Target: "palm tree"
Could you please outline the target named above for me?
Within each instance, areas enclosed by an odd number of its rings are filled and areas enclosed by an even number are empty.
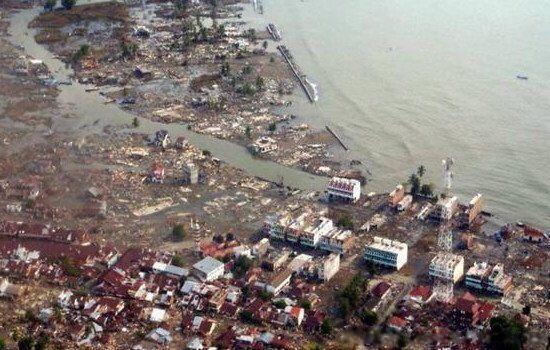
[[[426,170],[425,166],[421,165],[420,165],[417,170],[417,173],[420,178],[425,174]]]

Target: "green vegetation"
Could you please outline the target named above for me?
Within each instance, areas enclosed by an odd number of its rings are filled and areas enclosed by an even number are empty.
[[[250,289],[248,285],[244,285],[241,289],[241,290],[243,301],[246,301],[250,295]]]
[[[205,149],[205,150],[202,151],[202,155],[206,157],[210,157],[211,156],[211,152],[210,151]]]
[[[523,314],[529,316],[531,313],[531,306],[528,304],[523,307],[522,312]]]
[[[244,75],[248,75],[252,73],[253,71],[253,67],[249,64],[247,63],[242,69],[242,74]]]
[[[132,124],[132,125],[134,128],[138,128],[140,125],[139,119],[136,117],[134,117]]]
[[[378,320],[378,316],[375,312],[368,310],[364,310],[359,316],[363,323],[368,326],[372,326],[376,324]]]
[[[50,342],[50,337],[44,334],[41,334],[35,344],[34,349],[35,350],[45,350],[47,349]]]
[[[410,175],[407,183],[410,187],[410,194],[415,195],[420,194],[427,197],[432,197],[434,193],[434,187],[435,187],[433,183],[428,183],[422,184],[422,179],[426,172],[426,166],[420,165],[415,172]]]
[[[76,51],[73,56],[73,61],[76,62],[80,61],[80,60],[89,55],[90,51],[90,46],[86,44],[84,44],[80,46],[79,50]]]
[[[22,337],[18,342],[18,349],[21,350],[32,350],[35,344],[35,341],[31,335],[29,335]]]
[[[63,7],[67,10],[69,10],[73,8],[76,4],[77,0],[61,0],[61,3]]]
[[[354,223],[352,218],[348,215],[342,215],[338,220],[337,225],[343,228],[348,229],[353,229]]]
[[[0,350],[5,350],[6,348],[6,346],[4,338],[0,336]]]
[[[252,312],[248,310],[243,310],[242,312],[241,310],[240,316],[241,320],[246,323],[254,323],[255,321],[254,317]]]
[[[367,284],[367,280],[360,274],[362,273],[357,273],[344,288],[338,297],[339,297],[340,308],[340,312],[343,318],[348,318],[352,310],[356,309],[358,305],[365,288]]]
[[[244,84],[237,87],[236,89],[237,93],[239,93],[248,96],[253,96],[256,92],[256,88],[251,84],[247,82],[247,83]]]
[[[300,302],[300,306],[306,310],[310,310],[312,306],[310,301],[308,300],[303,300]]]
[[[513,319],[509,319],[503,316],[499,316],[490,319],[490,330],[489,334],[490,338],[489,347],[496,350],[497,349],[518,350],[522,349],[526,339],[527,329],[520,323]]]
[[[399,349],[403,349],[407,346],[408,342],[407,336],[403,333],[400,333],[397,342],[397,348]]]
[[[247,272],[253,265],[253,263],[251,259],[246,256],[242,255],[237,258],[237,259],[233,267],[232,274],[233,272],[234,277],[238,279],[244,277]]]
[[[185,238],[185,231],[183,225],[179,224],[177,225],[175,225],[172,230],[172,234],[173,238],[178,239],[176,240],[181,240]]]
[[[80,273],[79,269],[75,266],[74,262],[67,257],[62,257],[60,260],[60,264],[62,268],[67,275],[71,277],[76,277],[80,275]]]
[[[268,131],[272,133],[276,131],[277,127],[277,124],[275,123],[271,123],[268,127]]]
[[[130,42],[122,41],[120,45],[121,54],[123,58],[134,58],[136,54],[138,49],[138,45],[134,42]]]
[[[266,290],[263,290],[258,293],[260,294],[258,294],[261,299],[266,300],[266,301],[271,299],[273,296],[274,295]]]
[[[283,309],[287,306],[285,301],[283,300],[279,300],[275,302],[274,301],[274,306],[278,309]]]
[[[263,49],[266,50],[268,47],[268,41],[266,40],[264,40],[262,44]]]
[[[220,71],[220,75],[222,76],[226,76],[226,77],[230,75],[231,69],[229,62],[226,60],[225,59],[221,66]]]
[[[248,124],[245,128],[245,137],[248,139],[252,138],[251,137],[251,128]]]
[[[185,264],[185,260],[181,255],[177,254],[176,254],[172,257],[171,264],[178,267],[183,267]]]
[[[321,327],[321,333],[324,335],[329,335],[331,334],[333,330],[333,326],[331,321],[328,317],[324,319],[322,324]]]
[[[46,0],[44,4],[44,9],[47,11],[53,11],[57,3],[57,0]]]

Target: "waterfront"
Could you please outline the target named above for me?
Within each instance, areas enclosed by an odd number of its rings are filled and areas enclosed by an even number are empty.
[[[319,127],[329,124],[335,128],[350,147],[349,158],[361,159],[373,173],[372,189],[382,191],[405,179],[419,163],[428,167],[428,176],[441,187],[441,159],[448,155],[456,159],[455,190],[464,202],[478,191],[486,195],[489,210],[495,214],[498,221],[523,220],[550,227],[550,164],[547,152],[550,147],[550,51],[547,41],[550,34],[550,2],[532,0],[526,2],[504,1],[471,2],[401,1],[380,2],[347,0],[336,2],[325,0],[314,1],[264,0],[264,15],[246,13],[252,23],[260,28],[267,22],[276,23],[282,33],[283,41],[308,76],[319,86],[320,98],[316,104],[296,103],[297,112]],[[516,74],[527,74],[530,80],[518,80]]]

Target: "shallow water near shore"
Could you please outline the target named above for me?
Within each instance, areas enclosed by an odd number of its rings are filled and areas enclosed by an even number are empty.
[[[323,177],[312,175],[294,168],[289,168],[273,162],[252,157],[245,147],[230,142],[199,134],[189,131],[184,124],[163,124],[140,118],[140,128],[131,130],[152,134],[155,130],[166,129],[174,136],[183,135],[194,145],[200,148],[209,150],[213,156],[217,157],[231,165],[244,170],[249,174],[271,181],[278,182],[283,179],[286,186],[307,190],[322,190],[327,179]],[[81,84],[73,80],[71,85],[59,85],[60,92],[58,100],[62,107],[71,117],[67,118],[57,118],[54,129],[74,132],[75,136],[83,137],[91,133],[101,133],[104,126],[129,126],[135,116],[124,111],[113,104],[104,104],[105,100],[96,92],[85,92],[91,86]],[[9,30],[11,43],[22,46],[27,54],[44,62],[58,81],[69,81],[73,71],[67,66],[44,47],[36,43],[33,36],[33,31],[26,26],[39,13],[41,9],[33,9],[20,11],[12,16]]]
[[[264,15],[255,14],[251,6],[246,8],[245,18],[259,29],[271,21],[279,27],[285,44],[309,78],[319,86],[320,98],[317,104],[295,103],[295,112],[317,126],[331,125],[351,149],[346,158],[362,160],[374,174],[368,190],[384,191],[405,180],[420,163],[428,168],[427,176],[441,188],[442,180],[441,159],[451,155],[455,160],[455,191],[464,202],[479,192],[485,195],[488,210],[494,213],[496,222],[519,220],[550,228],[550,63],[550,2],[541,0],[513,1],[437,1],[305,0],[263,0]],[[527,74],[528,80],[516,79],[517,74]]]

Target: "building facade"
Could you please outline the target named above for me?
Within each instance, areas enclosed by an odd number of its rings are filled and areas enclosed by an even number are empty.
[[[380,265],[400,270],[406,263],[408,258],[408,248],[407,244],[400,242],[382,238],[380,237],[374,237],[374,241],[365,247],[364,258],[367,261]]]
[[[429,276],[435,278],[440,279],[446,281],[455,283],[461,279],[464,273],[464,259],[462,256],[450,253],[440,252],[431,260],[429,267]]]
[[[359,200],[361,193],[361,183],[357,180],[344,178],[334,177],[327,183],[326,194],[328,201],[339,201],[355,203]]]

